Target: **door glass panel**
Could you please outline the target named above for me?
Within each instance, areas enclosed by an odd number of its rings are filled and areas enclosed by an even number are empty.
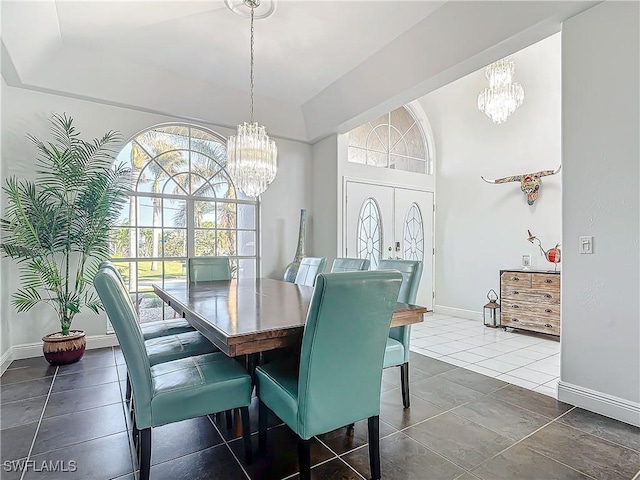
[[[370,261],[372,270],[377,269],[382,252],[382,229],[379,209],[377,203],[373,198],[369,197],[363,203],[358,220],[357,254],[359,258],[365,258]]]
[[[414,202],[409,208],[405,217],[404,233],[403,238],[404,247],[403,250],[403,256],[405,260],[423,261],[424,257],[424,233],[422,217],[419,206]]]

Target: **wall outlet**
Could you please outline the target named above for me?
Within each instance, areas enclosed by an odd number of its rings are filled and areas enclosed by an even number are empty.
[[[582,254],[593,254],[593,236],[583,236],[579,237],[579,253]]]
[[[529,254],[523,254],[521,257],[521,264],[523,269],[529,269],[531,266],[531,255]]]

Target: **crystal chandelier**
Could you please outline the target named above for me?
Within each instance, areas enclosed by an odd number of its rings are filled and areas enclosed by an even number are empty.
[[[250,52],[250,122],[238,125],[236,135],[232,135],[228,138],[227,147],[227,168],[235,183],[237,188],[249,197],[256,197],[263,193],[271,182],[275,179],[277,171],[277,147],[274,141],[270,139],[266,132],[266,128],[254,121],[254,97],[253,93],[254,83],[253,69],[254,65],[254,9],[260,5],[260,0],[244,0],[244,4],[251,9]]]
[[[478,96],[478,108],[497,124],[504,123],[511,114],[523,103],[524,95],[524,91],[522,87],[519,83],[512,83],[515,67],[514,61],[509,58],[505,58],[494,63],[486,67],[485,72],[485,76],[489,82],[489,87],[480,92]]]

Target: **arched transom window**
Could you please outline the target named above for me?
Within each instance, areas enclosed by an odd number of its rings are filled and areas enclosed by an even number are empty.
[[[349,132],[348,161],[362,164],[423,174],[431,174],[431,160],[425,135],[421,126],[409,109],[403,106],[396,109]]]
[[[127,163],[133,172],[132,189],[129,200],[121,212],[118,226],[112,233],[112,259],[123,276],[143,321],[158,316],[157,308],[162,308],[162,302],[152,293],[152,285],[186,279],[187,258],[194,256],[225,256],[231,258],[233,276],[256,277],[258,256],[257,201],[237,191],[226,170],[226,142],[223,137],[209,130],[188,124],[172,124],[153,127],[139,134],[126,144],[118,156],[118,160]],[[171,309],[165,309],[168,316],[172,315]]]

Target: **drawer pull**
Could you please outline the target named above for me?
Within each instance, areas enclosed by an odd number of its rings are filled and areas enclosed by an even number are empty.
[[[549,279],[545,279],[545,283],[549,284],[553,283],[553,280]]]
[[[545,309],[545,312],[548,313],[552,313],[552,310],[550,309]]]
[[[515,276],[511,278],[513,279],[511,280],[515,281],[519,281],[519,277]]]
[[[515,304],[511,305],[511,309],[512,308],[516,309],[519,308],[519,305]]]
[[[553,328],[554,327],[550,324],[545,324],[545,327],[549,328]]]
[[[514,322],[518,322],[519,320],[515,318],[512,318],[511,321]]]
[[[548,293],[546,293],[544,294],[545,298],[550,299],[552,298],[552,295]]]
[[[515,291],[515,290],[511,293],[514,295],[518,295],[519,293],[519,291]]]

